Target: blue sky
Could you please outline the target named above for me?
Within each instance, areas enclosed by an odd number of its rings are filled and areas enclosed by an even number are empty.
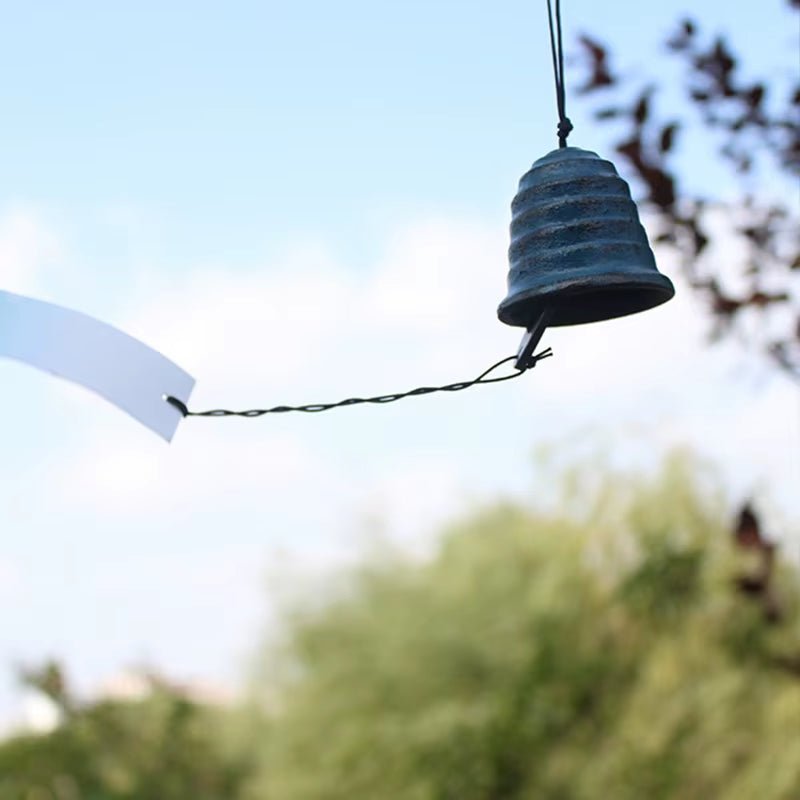
[[[196,376],[195,406],[247,406],[324,400],[469,377],[515,348],[520,334],[497,323],[495,309],[505,290],[508,208],[521,173],[556,144],[553,88],[544,2],[237,2],[41,3],[9,4],[0,38],[0,287],[81,309],[144,339]],[[547,334],[558,355],[518,382],[380,408],[346,409],[317,417],[186,421],[170,447],[91,395],[10,362],[0,362],[0,605],[9,611],[0,618],[0,720],[10,717],[18,699],[10,666],[51,654],[63,657],[84,687],[137,660],[148,660],[175,674],[233,680],[270,613],[270,597],[294,585],[297,570],[322,571],[353,556],[377,518],[397,540],[420,545],[441,520],[479,498],[501,494],[548,496],[547,480],[534,484],[531,453],[539,443],[557,444],[568,455],[592,444],[624,463],[649,467],[671,445],[690,444],[717,463],[732,493],[761,495],[775,519],[800,517],[798,447],[798,393],[733,346],[706,350],[699,308],[685,293],[663,309],[606,325]],[[672,0],[654,4],[563,0],[567,40],[584,29],[612,42],[630,72],[652,69],[657,45],[686,7]],[[705,26],[731,33],[754,70],[779,78],[792,70],[793,19],[776,3],[692,3]],[[591,125],[587,106],[573,96],[567,106],[576,128],[570,143],[604,152],[608,133]],[[725,194],[725,176],[690,151],[689,180]],[[675,278],[675,265],[662,258],[661,269]]]

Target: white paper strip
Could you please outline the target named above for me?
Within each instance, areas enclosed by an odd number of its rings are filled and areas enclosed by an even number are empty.
[[[21,361],[81,385],[102,396],[165,439],[170,442],[182,417],[179,411],[163,400],[163,395],[172,395],[187,404],[195,382],[193,378],[158,352],[115,328],[81,313],[52,304],[0,291],[0,355]]]

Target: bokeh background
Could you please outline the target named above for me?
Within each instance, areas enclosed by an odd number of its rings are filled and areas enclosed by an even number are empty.
[[[315,415],[185,420],[170,447],[97,397],[16,363],[0,361],[0,730],[0,789],[10,798],[327,797],[512,798],[753,796],[800,797],[796,735],[800,721],[796,600],[800,534],[800,397],[796,380],[767,356],[747,324],[711,345],[708,297],[690,288],[679,250],[658,246],[658,265],[677,285],[676,299],[649,313],[585,328],[547,331],[555,356],[514,382]],[[334,400],[468,379],[516,349],[520,331],[499,324],[494,310],[505,294],[509,208],[520,174],[556,144],[554,92],[544,2],[188,2],[121,4],[91,2],[7,4],[0,38],[0,287],[85,311],[144,340],[197,377],[193,408],[244,408]],[[745,193],[785,203],[797,222],[797,174],[769,160],[742,178],[718,155],[719,138],[686,103],[686,66],[662,45],[688,11],[684,3],[564,1],[571,143],[613,158],[620,130],[596,116],[598,97],[569,90],[586,75],[579,34],[609,43],[621,77],[616,97],[631,100],[643,80],[657,83],[661,113],[693,119],[671,161],[685,193],[716,201],[705,259],[724,268],[743,254],[726,221]],[[708,42],[723,35],[749,74],[761,76],[777,104],[797,80],[797,3],[709,2],[690,8]],[[748,501],[757,512],[760,540],[774,544],[779,625],[768,621],[764,596],[736,589],[743,569],[762,569],[767,548],[737,546],[737,512]],[[776,278],[796,294],[797,273],[787,266]],[[652,239],[660,216],[645,205],[641,212]]]

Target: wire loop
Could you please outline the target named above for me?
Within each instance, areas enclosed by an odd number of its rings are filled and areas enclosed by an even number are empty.
[[[530,364],[524,369],[515,368],[515,373],[497,377],[487,377],[501,366],[517,360],[517,356],[511,356],[497,362],[471,381],[463,381],[436,387],[419,387],[409,391],[366,398],[354,397],[331,403],[319,403],[296,406],[283,405],[265,409],[253,409],[242,411],[218,409],[199,412],[189,410],[185,403],[171,395],[165,395],[164,400],[180,411],[183,416],[222,417],[234,416],[249,417],[258,417],[273,413],[284,413],[294,411],[308,413],[317,413],[335,408],[359,404],[381,404],[393,402],[407,397],[418,396],[439,392],[451,392],[460,391],[476,385],[497,383],[517,378],[540,361],[553,355],[552,350],[548,348],[532,358]]]

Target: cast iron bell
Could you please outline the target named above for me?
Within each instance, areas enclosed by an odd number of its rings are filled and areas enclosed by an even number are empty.
[[[498,318],[506,324],[528,328],[517,366],[525,366],[522,350],[532,351],[546,326],[562,326],[601,321],[650,309],[669,300],[675,294],[671,281],[659,272],[628,187],[611,163],[600,158],[596,153],[573,147],[562,147],[540,158],[520,180],[519,189],[513,201],[509,256],[508,295],[498,307]]]

